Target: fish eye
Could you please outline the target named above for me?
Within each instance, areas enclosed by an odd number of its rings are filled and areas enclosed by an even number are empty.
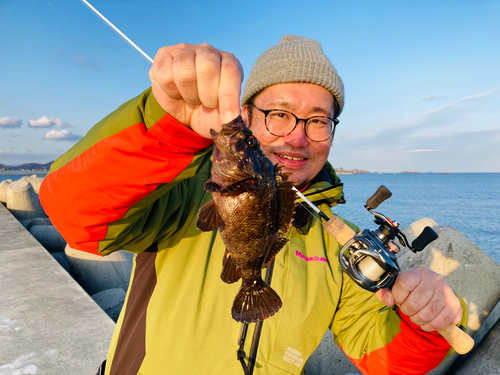
[[[258,143],[257,139],[253,136],[249,136],[246,141],[249,147],[253,148],[257,147]]]

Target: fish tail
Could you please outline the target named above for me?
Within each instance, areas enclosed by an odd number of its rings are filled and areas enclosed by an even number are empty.
[[[260,278],[256,282],[249,285],[242,285],[233,303],[232,310],[232,316],[234,320],[244,323],[252,323],[266,319],[277,313],[282,306],[282,302],[278,294]]]

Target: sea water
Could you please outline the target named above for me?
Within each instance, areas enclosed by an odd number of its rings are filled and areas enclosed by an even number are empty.
[[[366,200],[373,195],[380,185],[385,186],[394,194],[375,210],[400,223],[402,228],[424,217],[431,218],[442,226],[453,226],[500,264],[500,173],[456,173],[448,174],[426,173],[407,173],[385,174],[370,173],[364,174],[340,175],[344,188],[346,204],[336,206],[333,211],[363,229],[374,229],[378,227],[373,221],[373,217],[364,207]],[[18,180],[24,175],[38,174],[42,178],[46,172],[0,171],[0,182],[6,179]]]

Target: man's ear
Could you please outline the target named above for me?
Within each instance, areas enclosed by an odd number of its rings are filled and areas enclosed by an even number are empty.
[[[249,121],[251,120],[251,116],[249,113],[250,110],[251,112],[250,106],[247,104],[245,104],[242,109],[242,114],[241,112],[243,122],[248,126],[246,127],[250,127]]]

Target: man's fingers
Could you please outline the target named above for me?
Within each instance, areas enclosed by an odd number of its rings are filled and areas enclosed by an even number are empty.
[[[209,128],[217,129],[223,123],[227,123],[241,114],[240,103],[241,84],[243,80],[243,70],[238,60],[230,53],[220,51],[207,44],[195,45],[183,44],[161,48],[157,54],[150,72],[153,94],[162,108],[180,122],[190,127],[199,134],[210,139]]]
[[[448,305],[441,310],[433,319],[426,322],[420,322],[412,316],[412,321],[416,324],[420,325],[423,330],[428,331],[434,331],[442,328],[450,324],[456,325],[461,321],[462,315],[462,310],[461,306],[456,306]]]
[[[173,57],[168,47],[162,47],[157,53],[155,57],[154,62],[150,70],[149,75],[154,88],[156,86],[163,92],[159,93],[155,93],[155,95],[166,96],[175,100],[183,99],[177,88],[173,77],[172,70]]]
[[[241,85],[244,76],[242,67],[238,59],[232,53],[221,52],[222,57],[221,64],[221,72],[218,96],[219,98],[219,107],[221,118],[223,123],[229,122],[238,116],[241,112],[240,103]]]
[[[455,295],[452,289],[448,287],[444,278],[438,278],[432,281],[436,288],[431,299],[422,309],[412,316],[412,321],[420,326],[425,330],[431,331],[439,329],[449,324],[456,324],[461,321],[462,313],[462,309],[460,301]]]
[[[391,307],[395,304],[394,299],[390,289],[386,288],[387,289],[381,289],[376,292],[376,294],[380,301],[384,303],[387,306]]]
[[[181,96],[187,104],[193,106],[201,104],[197,87],[196,56],[194,49],[188,45],[180,44],[176,50],[173,56],[172,69],[175,85]]]
[[[462,314],[462,308],[459,300],[453,291],[449,286],[443,276],[423,266],[419,266],[406,271],[399,274],[397,279],[392,289],[392,294],[402,313],[410,317],[412,321],[426,331],[433,331],[444,327],[450,324],[455,324],[460,321]]]
[[[196,53],[196,65],[197,85],[198,95],[202,105],[208,108],[213,109],[217,108],[219,105],[218,93],[221,69],[221,55],[218,50],[204,43]]]
[[[395,303],[399,305],[399,306],[403,305],[409,296],[421,282],[421,279],[417,273],[405,271],[400,273],[397,278],[392,288],[392,294],[394,298]]]
[[[426,325],[434,320],[439,316],[445,312],[445,303],[443,299],[433,299],[428,303],[420,310],[418,310],[415,314],[411,315],[411,318],[414,323],[422,327]]]

